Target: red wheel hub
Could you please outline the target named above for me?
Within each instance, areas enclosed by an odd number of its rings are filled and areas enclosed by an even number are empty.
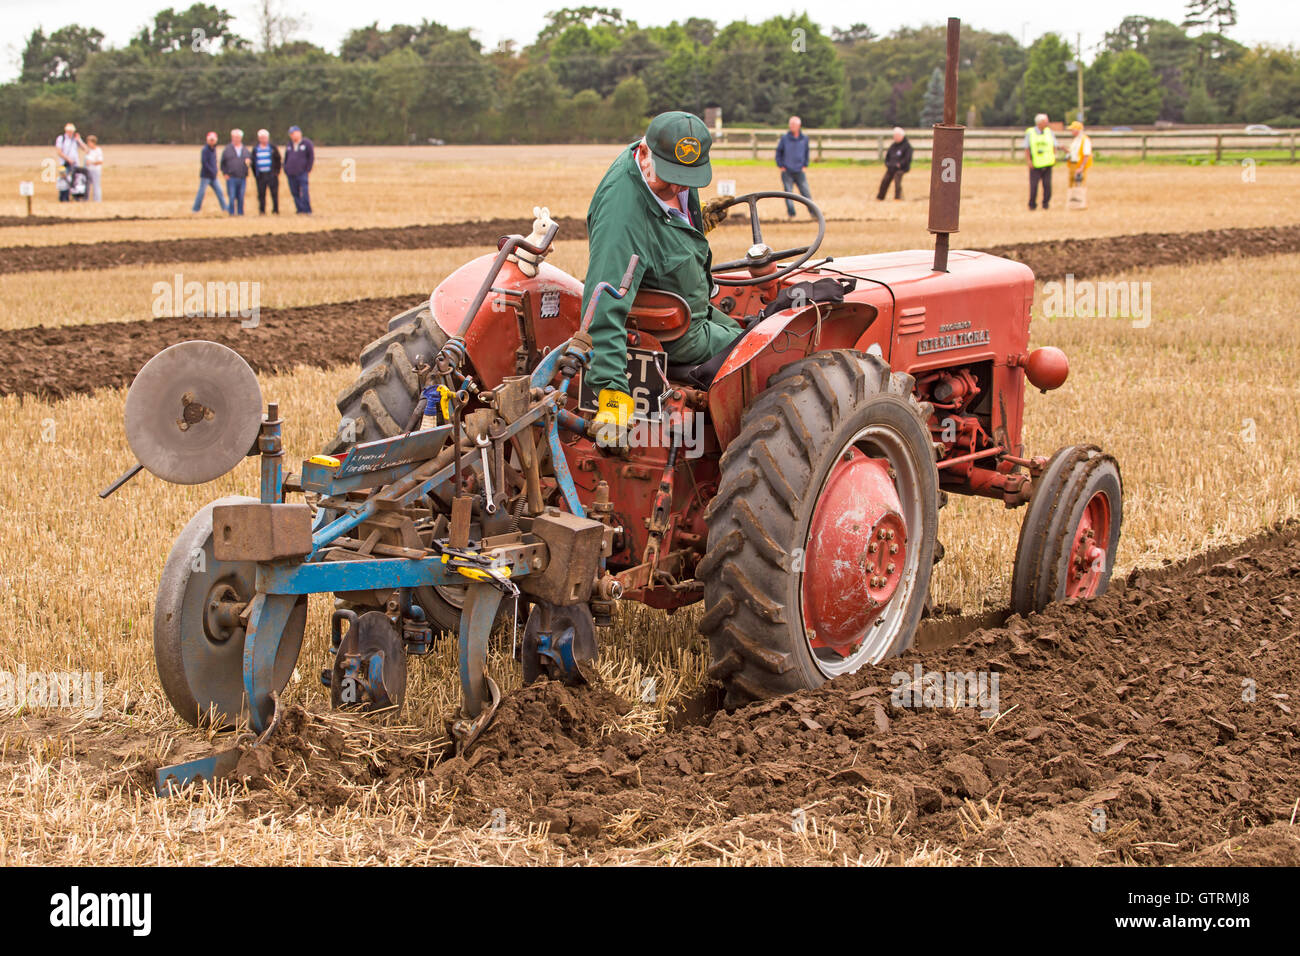
[[[907,553],[907,528],[887,460],[871,458],[850,447],[832,469],[814,510],[807,540],[802,587],[803,620],[811,646],[829,648],[845,658],[857,648],[896,591],[903,577]]]
[[[1110,540],[1111,518],[1110,502],[1104,493],[1098,492],[1089,500],[1082,513],[1073,540],[1068,563],[1065,597],[1092,597],[1097,593],[1106,565],[1108,556],[1106,550]]]

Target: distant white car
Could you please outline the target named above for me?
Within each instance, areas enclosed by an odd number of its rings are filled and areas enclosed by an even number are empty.
[[[1245,132],[1249,134],[1271,134],[1277,132],[1272,128],[1265,124],[1250,124],[1245,127]]]

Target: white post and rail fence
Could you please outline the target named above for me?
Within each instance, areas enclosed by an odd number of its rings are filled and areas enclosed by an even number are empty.
[[[1266,133],[1247,133],[1239,129],[1159,130],[1089,130],[1095,157],[1112,156],[1137,157],[1144,160],[1161,156],[1211,156],[1220,161],[1226,153],[1268,152],[1295,163],[1300,130],[1277,130]],[[882,162],[892,139],[892,129],[806,129],[813,160],[842,159]],[[732,127],[715,134],[711,155],[720,159],[771,159],[783,130]],[[1022,159],[1024,130],[1000,129],[966,129],[963,154],[966,159],[994,161]],[[929,160],[932,139],[930,130],[907,130],[916,160]],[[1057,130],[1058,145],[1066,146],[1072,134]]]

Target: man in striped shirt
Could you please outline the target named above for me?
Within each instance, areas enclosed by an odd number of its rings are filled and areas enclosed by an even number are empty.
[[[269,142],[269,130],[259,129],[257,135],[257,142],[252,151],[252,167],[256,182],[259,214],[265,214],[267,193],[270,193],[273,214],[278,215],[278,181],[281,168],[281,157],[278,148]]]

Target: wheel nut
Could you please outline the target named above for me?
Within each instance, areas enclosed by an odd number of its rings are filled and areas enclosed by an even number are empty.
[[[896,569],[896,565],[892,562],[887,565],[886,571],[890,574],[894,573]]]
[[[891,544],[889,548],[889,554],[896,554],[898,550],[898,544]]]

